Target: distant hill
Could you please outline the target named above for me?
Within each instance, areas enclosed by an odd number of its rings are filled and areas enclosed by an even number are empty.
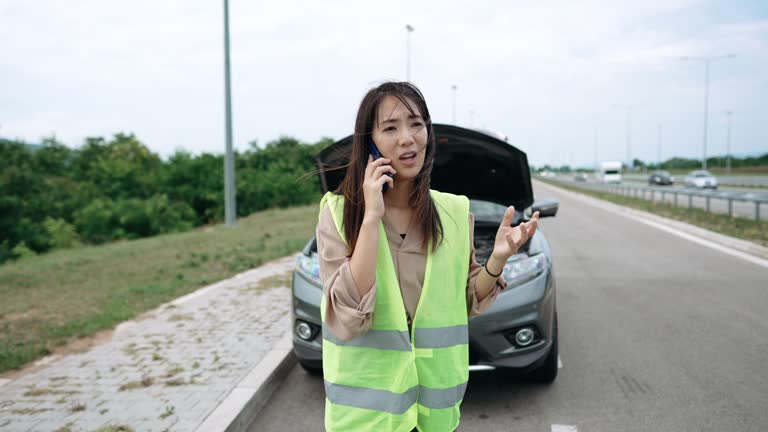
[[[0,137],[0,144],[9,144],[18,143],[22,144],[27,148],[30,150],[35,151],[44,147],[40,144],[32,144],[17,140],[11,140],[3,138]]]

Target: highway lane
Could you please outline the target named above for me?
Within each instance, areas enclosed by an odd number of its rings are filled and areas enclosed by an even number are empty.
[[[763,370],[768,362],[768,313],[768,269],[689,241],[585,203],[572,194],[535,181],[536,197],[560,199],[561,207],[557,218],[542,219],[540,225],[552,245],[557,278],[562,368],[556,382],[549,386],[534,384],[498,371],[472,373],[462,410],[461,431],[553,431],[553,425],[573,426],[583,431],[759,431],[768,423],[768,374]],[[250,429],[254,431],[323,431],[323,380],[309,375],[297,367],[278,389]]]
[[[755,220],[755,205],[752,199],[768,199],[768,193],[765,189],[721,187],[714,194],[729,192],[734,198],[743,197],[750,201],[732,201],[732,216]],[[685,207],[689,206],[687,192],[702,192],[700,190],[678,186],[654,186],[658,190],[653,193],[645,192],[645,199],[650,200],[652,196],[655,201],[659,202],[663,199],[666,203],[675,204],[674,192],[677,192],[677,207]],[[711,196],[709,206],[709,210],[714,213],[728,214],[728,200]],[[590,185],[597,185],[595,181],[577,182],[570,178],[562,176],[556,178],[556,181],[564,181],[573,186],[582,187]],[[695,208],[707,209],[706,197],[700,196],[693,196],[690,205]],[[761,204],[760,213],[760,220],[768,220],[768,204]],[[624,181],[622,185],[631,186],[648,187],[647,183]],[[643,197],[638,191],[636,197]]]
[[[719,185],[717,191],[733,192],[754,193],[768,193],[768,189],[761,187],[745,187],[737,186]],[[647,180],[641,180],[623,179],[622,183],[640,186],[649,186]],[[673,185],[663,187],[671,189],[676,189],[681,191],[694,190],[696,189],[686,188],[682,182],[676,180]]]

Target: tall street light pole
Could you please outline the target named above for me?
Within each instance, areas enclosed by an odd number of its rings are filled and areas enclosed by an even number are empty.
[[[455,84],[451,86],[452,92],[452,124],[456,125],[456,92],[458,88]]]
[[[733,53],[728,55],[724,55],[705,57],[691,57],[689,56],[681,57],[681,60],[686,61],[700,61],[704,62],[705,68],[704,97],[704,116],[703,129],[702,160],[702,169],[707,170],[707,145],[708,123],[709,74],[710,62],[714,60],[736,57]]]
[[[593,132],[593,136],[594,168],[596,174],[597,170],[597,169],[599,165],[598,158],[598,143],[599,145],[598,136],[598,129],[599,128],[595,127]]]
[[[229,35],[229,15],[228,0],[224,0],[224,26],[225,76],[225,125],[226,133],[225,176],[225,220],[227,226],[235,226],[236,220],[235,186],[234,173],[234,158],[232,146],[231,94],[230,77],[230,58]]]
[[[726,153],[726,170],[728,174],[731,174],[731,131],[732,111],[728,110],[724,113],[726,113],[727,119],[727,127],[726,144],[727,148]]]
[[[657,158],[658,168],[660,171],[662,162],[661,158],[662,144],[662,125],[658,123],[657,128]]]
[[[406,81],[410,81],[410,34],[414,31],[414,27],[409,24],[405,26],[407,32],[406,49]]]
[[[633,168],[634,166],[633,161],[631,157],[631,122],[632,110],[634,107],[634,105],[628,104],[614,104],[614,107],[626,110],[625,136],[626,152],[627,168]]]

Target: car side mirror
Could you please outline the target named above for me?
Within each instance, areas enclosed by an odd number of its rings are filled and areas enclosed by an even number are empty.
[[[531,214],[537,211],[540,213],[539,218],[549,217],[555,217],[559,207],[559,201],[552,199],[542,199],[544,200],[539,200],[534,203],[531,208]]]

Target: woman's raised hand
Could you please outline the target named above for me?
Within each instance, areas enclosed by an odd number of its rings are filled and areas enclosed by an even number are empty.
[[[518,225],[514,227],[510,227],[515,213],[514,207],[510,206],[505,213],[501,224],[496,235],[492,256],[496,258],[502,262],[506,262],[508,258],[517,252],[534,234],[537,227],[539,216],[539,211],[535,212],[529,221]]]
[[[388,183],[390,188],[394,188],[394,183],[393,178],[385,174],[389,172],[396,175],[396,170],[388,165],[392,160],[382,157],[375,160],[369,154],[368,163],[366,166],[363,187],[365,206],[365,212],[364,219],[370,219],[378,222],[384,215],[384,206],[382,190],[384,183]]]

